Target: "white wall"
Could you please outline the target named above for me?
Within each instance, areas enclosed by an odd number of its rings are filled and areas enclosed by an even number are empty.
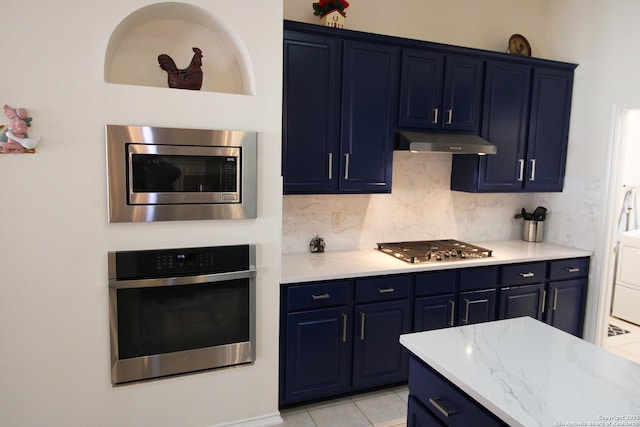
[[[148,0],[28,1],[0,0],[3,34],[3,65],[0,69],[0,104],[27,108],[34,121],[29,135],[43,137],[35,155],[0,155],[0,343],[0,426],[206,426],[277,413],[278,297],[281,209],[280,155],[282,3],[249,1],[197,0],[189,1],[228,23],[247,47],[255,73],[256,96],[170,90],[165,88],[109,84],[103,80],[105,50],[111,33],[122,20],[138,9],[152,3]],[[113,250],[216,245],[254,242],[258,247],[257,361],[255,365],[114,388],[110,384],[109,338],[106,253]],[[104,125],[108,123],[223,129],[242,129],[259,131],[258,192],[258,219],[247,221],[191,221],[132,224],[107,224]],[[3,115],[0,124],[8,124]]]

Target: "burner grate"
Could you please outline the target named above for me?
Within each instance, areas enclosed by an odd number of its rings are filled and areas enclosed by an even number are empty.
[[[456,240],[435,240],[431,241],[416,241],[384,243],[377,243],[378,249],[383,252],[396,257],[410,263],[445,262],[459,261],[471,258],[482,258],[492,256],[492,251],[488,249]]]

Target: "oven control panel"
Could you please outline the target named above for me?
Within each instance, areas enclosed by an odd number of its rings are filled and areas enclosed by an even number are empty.
[[[120,280],[180,276],[203,274],[211,274],[249,270],[251,263],[251,245],[236,245],[232,246],[224,246],[170,249],[109,252],[109,273],[110,279],[116,279]]]

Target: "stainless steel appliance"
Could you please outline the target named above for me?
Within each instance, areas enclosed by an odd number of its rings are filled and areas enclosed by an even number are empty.
[[[460,134],[398,131],[396,149],[405,150],[409,150],[415,153],[441,153],[490,155],[497,154],[497,147],[481,137],[473,134]]]
[[[250,245],[112,252],[108,252],[111,359],[111,380],[113,385],[254,362],[256,355],[255,297],[256,291],[255,245]]]
[[[255,132],[166,128],[139,126],[106,125],[109,208],[109,222],[140,222],[153,221],[257,218],[257,175],[256,171],[257,151],[257,136]]]
[[[447,262],[459,261],[467,259],[489,257],[493,254],[491,250],[456,240],[432,240],[430,241],[418,241],[383,243],[377,243],[378,249],[397,258],[410,263]]]
[[[621,233],[618,251],[617,263],[612,304],[612,316],[622,319],[635,324],[640,325],[640,230],[633,230]]]

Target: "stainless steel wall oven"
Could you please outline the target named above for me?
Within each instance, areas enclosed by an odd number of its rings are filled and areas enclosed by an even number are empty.
[[[113,385],[248,363],[255,361],[255,298],[256,290],[255,245],[238,245],[194,248],[108,252],[110,333],[111,341],[111,380]]]
[[[133,222],[183,220],[256,218],[256,187],[257,183],[256,164],[256,132],[164,128],[140,126],[106,125],[109,208],[109,222]]]

